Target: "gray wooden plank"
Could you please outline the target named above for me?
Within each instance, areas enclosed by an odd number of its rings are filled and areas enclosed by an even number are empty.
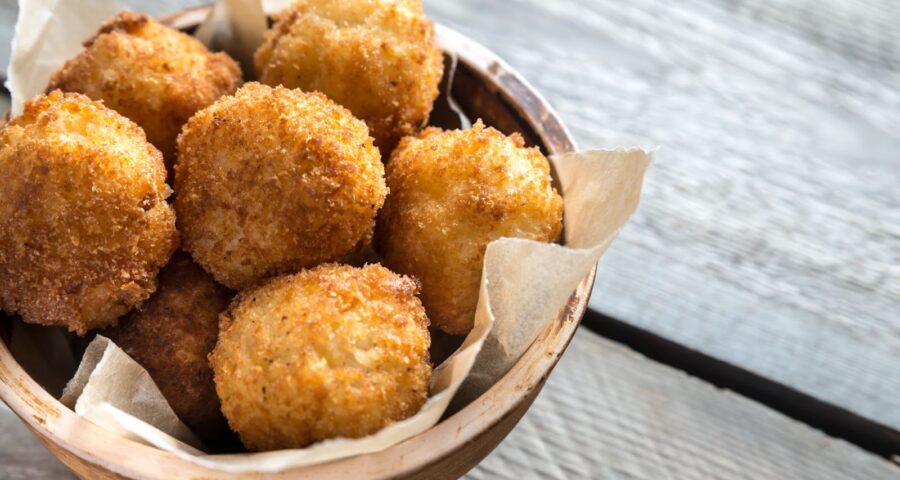
[[[896,190],[900,140],[897,7],[893,2],[809,2],[690,1],[673,5],[655,0],[628,2],[576,1],[424,2],[431,15],[483,42],[523,72],[557,106],[582,146],[664,145],[659,160],[650,173],[643,208],[603,262],[594,307],[896,427],[900,414],[897,376],[890,368],[900,356],[898,319],[900,212]],[[578,426],[601,406],[593,389],[627,382],[627,378],[586,384],[581,402],[564,401],[572,394],[549,393],[580,342],[580,335],[521,426],[471,475],[483,479],[503,469],[506,478],[531,478],[539,466],[553,475],[597,469],[616,478],[691,477],[666,465],[674,451],[700,466],[707,465],[686,444],[670,443],[638,428],[617,437],[606,428],[631,418],[620,412],[588,427],[563,429],[563,413],[548,412],[562,404]],[[697,436],[726,434],[747,441],[745,462],[758,461],[757,431],[725,423]],[[687,400],[681,390],[660,389],[662,414]],[[851,467],[860,456],[839,449],[822,451],[822,458],[800,456],[808,462],[847,458]],[[608,459],[584,468],[586,447],[600,444]],[[807,463],[787,468],[781,459],[766,466],[799,479]],[[0,427],[0,447],[15,444],[16,421]],[[642,446],[643,452],[622,453],[605,444],[621,441]],[[1,2],[0,23],[14,17],[12,2]],[[633,402],[634,389],[610,394],[620,403]],[[688,418],[703,418],[705,402],[698,401]],[[162,13],[175,4],[202,3],[167,1],[154,4]],[[555,440],[534,440],[549,429]],[[586,430],[604,432],[605,438],[580,433]],[[832,464],[844,478],[857,477]],[[53,465],[41,457],[32,465]],[[596,362],[611,362],[604,352]],[[541,411],[548,417],[530,420]]]
[[[430,15],[493,48],[537,86],[560,112],[582,147],[636,145],[664,147],[649,172],[641,209],[603,260],[591,307],[899,430],[900,427],[900,256],[900,54],[900,4],[894,2],[696,0],[683,2],[591,0],[483,2],[471,0],[449,2],[425,1]]]
[[[27,429],[22,421],[14,414],[8,408],[4,403],[0,401],[0,480],[34,480],[75,478]]]
[[[669,4],[651,0],[622,3],[603,0],[543,2],[523,0],[503,2],[425,2],[435,19],[460,29],[493,48],[531,79],[559,110],[583,146],[627,144],[664,145],[658,162],[651,170],[642,209],[604,261],[592,307],[871,418],[900,429],[900,378],[891,368],[900,360],[900,202],[896,187],[900,152],[900,31],[891,27],[900,21],[897,2],[818,2],[799,0],[784,3],[710,0]],[[158,13],[194,2],[167,1],[154,4]],[[0,5],[0,20],[13,18],[11,2]]]
[[[676,479],[804,479],[815,480],[900,478],[900,467],[840,440],[836,440],[754,402],[647,359],[590,332],[581,329],[549,379],[538,399],[509,437],[486,460],[467,475],[468,479],[558,479],[581,478]],[[33,479],[70,478],[62,465],[39,444],[12,413],[0,403],[0,479]]]
[[[594,478],[659,479],[900,479],[900,467],[788,418],[764,406],[647,359],[634,352],[582,329],[572,343],[534,405],[503,444],[467,476],[471,479]]]

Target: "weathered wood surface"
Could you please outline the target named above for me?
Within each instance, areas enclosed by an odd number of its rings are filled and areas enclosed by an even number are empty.
[[[819,432],[728,391],[720,390],[681,372],[650,361],[627,349],[582,329],[578,334],[535,404],[505,444],[469,475],[473,478],[557,478],[730,479],[879,479],[900,478],[900,468],[844,442],[832,439]]]
[[[655,363],[587,331],[580,331],[535,403],[507,440],[466,478],[474,479],[591,478],[692,479],[807,479],[811,480],[900,478],[900,467],[843,442],[829,437],[744,398],[716,388],[674,369]],[[9,413],[0,415],[0,479],[35,479],[67,478],[62,466],[32,438],[23,425]]]
[[[892,0],[860,2],[796,0],[791,2],[715,0],[678,2],[592,0],[486,2],[466,0],[452,2],[426,1],[431,15],[494,49],[543,92],[571,128],[581,147],[628,145],[663,146],[650,171],[640,210],[602,262],[592,302],[595,309],[900,430],[900,151],[900,4]]]
[[[74,478],[65,467],[26,429],[25,424],[0,401],[0,480],[36,480]]]
[[[534,83],[558,109],[583,147],[639,144],[664,146],[650,172],[643,207],[604,260],[592,305],[602,311],[900,430],[900,313],[900,80],[900,4],[889,0],[858,2],[795,0],[787,3],[713,0],[670,3],[648,0],[625,2],[591,0],[486,2],[470,0],[444,2],[427,0],[425,5],[434,19],[461,30],[495,50]],[[202,2],[154,1],[152,14]],[[12,22],[14,6],[0,4],[0,20]]]
[[[593,305],[602,311],[891,426],[900,428],[900,273],[900,52],[900,5],[892,2],[698,0],[683,2],[591,0],[478,2],[425,0],[427,10],[436,20],[458,29],[495,50],[537,86],[558,109],[583,147],[619,145],[663,145],[658,161],[651,169],[642,209],[603,261]],[[897,478],[895,467],[736,396],[717,390],[585,334],[580,334],[521,425],[471,476],[475,478],[533,478],[538,471],[552,477],[693,478]],[[59,478],[59,466],[5,409],[0,409],[0,478]],[[0,3],[0,46],[6,46],[16,7],[9,1]],[[203,2],[166,0],[152,3],[153,14]]]

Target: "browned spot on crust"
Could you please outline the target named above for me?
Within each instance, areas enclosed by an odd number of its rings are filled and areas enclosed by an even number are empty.
[[[232,435],[222,415],[207,357],[215,345],[218,333],[218,316],[227,306],[232,296],[229,290],[218,284],[183,252],[177,252],[159,275],[159,289],[141,307],[122,319],[116,327],[98,332],[108,337],[146,369],[179,418],[208,445],[227,448]]]

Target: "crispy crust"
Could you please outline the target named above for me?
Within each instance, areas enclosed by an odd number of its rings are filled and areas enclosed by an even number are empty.
[[[346,0],[300,0],[276,16],[276,22],[255,54],[255,65],[258,76],[263,83],[320,92],[347,108],[367,123],[385,159],[402,136],[414,134],[425,124],[437,94],[443,68],[442,53],[436,42],[432,22],[426,18],[418,0],[396,1]]]
[[[108,337],[146,369],[175,412],[189,428],[208,444],[217,446],[230,438],[230,431],[222,414],[207,356],[214,348],[218,334],[218,317],[227,307],[233,295],[229,290],[218,284],[183,252],[178,252],[160,273],[158,290],[141,306],[119,322],[118,326],[99,332]]]
[[[415,276],[423,285],[422,300],[434,324],[450,334],[465,334],[471,329],[478,296],[484,252],[488,243],[501,237],[519,237],[545,242],[555,241],[561,232],[563,204],[562,199],[552,186],[548,160],[535,148],[524,148],[522,138],[517,134],[507,137],[493,128],[484,128],[479,120],[470,130],[443,131],[436,128],[427,129],[416,138],[405,137],[394,152],[386,168],[386,180],[391,192],[379,216],[376,228],[376,245],[388,266],[398,272]]]
[[[208,108],[197,113],[186,125],[178,143],[179,158],[175,170],[176,207],[185,247],[201,265],[222,283],[233,288],[244,288],[268,276],[295,272],[301,269],[341,258],[367,237],[374,225],[374,218],[386,195],[382,162],[364,123],[322,95],[249,83],[232,96],[224,97]]]
[[[210,358],[224,414],[247,448],[257,450],[304,447],[314,442],[334,437],[361,437],[415,414],[426,400],[430,378],[428,318],[417,296],[417,285],[414,280],[396,274],[379,265],[369,265],[364,268],[327,264],[294,275],[277,278],[262,286],[241,293],[221,317],[219,340]]]
[[[46,325],[61,325],[82,335],[89,329],[108,326],[155,291],[157,273],[177,246],[174,211],[166,201],[171,191],[165,183],[165,170],[160,152],[147,142],[143,131],[128,119],[80,94],[65,94],[55,91],[27,102],[22,116],[13,119],[0,132],[0,177],[5,182],[0,192],[0,302],[7,311],[18,313],[28,322]]]
[[[183,124],[198,110],[209,105],[221,96],[232,93],[241,85],[241,74],[237,64],[226,53],[211,53],[196,39],[164,26],[141,14],[130,12],[122,12],[106,21],[95,36],[85,42],[86,50],[69,61],[51,77],[48,88],[82,93],[96,100],[102,100],[109,107],[128,117],[144,129],[150,142],[162,151],[168,167],[173,164],[176,138]]]

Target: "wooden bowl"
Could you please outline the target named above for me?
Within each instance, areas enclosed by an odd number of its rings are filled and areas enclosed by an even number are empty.
[[[571,340],[587,305],[595,275],[595,268],[582,280],[558,318],[542,333],[510,371],[488,391],[426,432],[383,451],[270,474],[242,474],[224,473],[194,464],[158,449],[120,437],[78,416],[46,391],[17,363],[5,342],[0,342],[0,396],[57,458],[83,478],[137,478],[160,479],[183,478],[263,478],[267,479],[294,478],[340,479],[347,478],[418,478],[441,479],[457,478],[475,466],[499,444],[517,423],[535,399],[546,379]],[[558,154],[574,150],[574,143],[566,128],[544,99],[519,75],[486,48],[448,28],[439,27],[439,35],[444,51],[455,53],[459,60],[452,91],[456,101],[471,118],[481,117],[486,124],[508,133],[517,131],[522,133],[527,143],[540,146],[544,154]],[[163,23],[182,30],[191,30],[205,18],[209,7],[201,7],[176,13],[160,19]]]

